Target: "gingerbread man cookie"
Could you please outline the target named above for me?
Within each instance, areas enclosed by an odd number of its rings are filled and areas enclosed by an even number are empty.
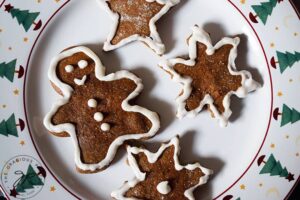
[[[128,140],[137,140],[153,137],[160,127],[160,123],[158,115],[151,111],[137,105],[131,105],[143,88],[141,80],[133,74],[127,71],[120,71],[105,76],[105,69],[100,60],[90,49],[81,46],[72,48],[62,52],[52,60],[48,75],[49,78],[54,87],[63,97],[54,104],[51,110],[44,119],[44,125],[52,134],[63,137],[70,136],[72,137],[75,149],[75,162],[78,170],[83,173],[90,173],[100,171],[107,167],[112,161],[119,146]]]
[[[118,200],[133,199],[162,200],[170,200],[177,199],[175,200],[187,199],[191,200],[194,199],[193,192],[199,186],[206,183],[209,177],[212,173],[212,171],[203,167],[198,163],[182,166],[179,162],[178,156],[180,150],[178,137],[174,137],[168,144],[163,144],[155,154],[145,149],[127,146],[129,166],[133,169],[136,178],[131,181],[127,181],[119,190],[112,192],[112,197]]]
[[[237,47],[240,41],[239,37],[231,38],[225,37],[214,46],[213,47],[209,34],[197,26],[193,26],[193,34],[188,38],[189,52],[190,59],[186,60],[181,58],[177,58],[163,61],[159,64],[164,70],[171,74],[173,80],[182,84],[183,88],[182,92],[176,100],[178,105],[177,116],[181,118],[187,115],[193,117],[195,116],[207,105],[213,116],[219,120],[221,126],[226,126],[229,118],[232,113],[230,109],[230,97],[234,94],[240,98],[244,98],[248,93],[253,91],[260,87],[260,84],[253,80],[251,74],[247,71],[236,71],[235,60],[237,56]]]
[[[131,42],[138,40],[143,42],[157,53],[157,54],[162,55],[165,51],[165,46],[162,42],[156,28],[155,23],[165,14],[169,11],[169,9],[180,2],[180,0],[98,0],[100,4],[109,14],[114,21],[114,26],[112,31],[104,44],[104,50],[107,51],[113,50]]]

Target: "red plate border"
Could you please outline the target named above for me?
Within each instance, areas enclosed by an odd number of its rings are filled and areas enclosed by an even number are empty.
[[[230,0],[227,1],[242,15],[242,16],[246,21],[251,28],[257,38],[258,41],[262,49],[267,65],[269,75],[270,79],[271,93],[271,102],[270,115],[268,124],[266,132],[262,143],[258,151],[253,159],[250,164],[238,179],[225,190],[214,198],[212,199],[215,200],[219,198],[227,192],[235,185],[239,182],[242,177],[246,174],[253,164],[258,156],[262,148],[265,143],[271,124],[272,120],[272,116],[274,99],[273,83],[270,65],[269,64],[265,49],[259,36],[257,32],[251,23],[241,10]]]

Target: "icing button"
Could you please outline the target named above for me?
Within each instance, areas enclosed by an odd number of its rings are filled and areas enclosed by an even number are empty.
[[[107,123],[103,123],[100,128],[101,128],[102,131],[106,131],[105,132],[110,130],[110,125]]]
[[[102,113],[100,112],[96,112],[94,115],[94,119],[98,122],[102,121],[104,117]]]
[[[94,99],[89,99],[88,102],[88,106],[92,108],[95,108],[97,105],[97,101]]]

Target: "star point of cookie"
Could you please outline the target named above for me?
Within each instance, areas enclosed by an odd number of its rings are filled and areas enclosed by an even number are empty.
[[[105,43],[103,49],[106,51],[110,51],[116,49],[129,43],[135,41],[142,41],[148,46],[156,53],[161,56],[165,51],[165,46],[162,42],[158,32],[155,24],[162,16],[168,12],[170,8],[174,6],[180,2],[180,0],[112,0],[98,0],[102,8],[108,12],[114,22],[114,26]]]
[[[234,94],[240,98],[244,98],[249,93],[260,87],[260,84],[253,80],[252,76],[249,72],[244,70],[240,71],[236,71],[235,61],[237,54],[237,48],[240,42],[238,37],[232,38],[226,37],[221,40],[213,47],[209,34],[207,33],[196,25],[193,28],[193,34],[188,38],[189,54],[189,59],[176,58],[162,61],[159,65],[166,71],[171,74],[174,81],[182,84],[183,86],[182,92],[176,100],[178,106],[177,115],[180,119],[185,116],[195,117],[206,105],[208,107],[214,117],[218,119],[220,124],[222,127],[227,126],[228,120],[232,112],[230,108],[230,97]]]
[[[121,188],[111,193],[111,196],[115,199],[119,200],[130,199],[146,199],[150,200],[169,199],[194,199],[193,192],[199,186],[206,183],[209,177],[212,173],[212,171],[203,167],[198,163],[190,164],[183,166],[179,163],[178,155],[180,150],[179,143],[179,138],[175,137],[168,143],[162,145],[156,153],[153,153],[145,149],[136,147],[127,146],[128,159],[129,165],[133,170],[136,178],[130,181],[125,182]]]
[[[53,106],[51,110],[44,118],[44,124],[48,131],[57,136],[63,137],[70,136],[73,140],[75,151],[75,161],[77,169],[83,173],[93,173],[105,169],[112,161],[119,146],[123,144],[126,140],[134,140],[150,138],[154,136],[160,127],[159,117],[156,113],[137,105],[132,105],[129,103],[139,95],[143,88],[142,81],[135,75],[127,71],[120,71],[105,76],[105,69],[97,55],[88,48],[80,46],[68,49],[61,53],[52,60],[48,74],[50,80],[56,91],[63,96]]]

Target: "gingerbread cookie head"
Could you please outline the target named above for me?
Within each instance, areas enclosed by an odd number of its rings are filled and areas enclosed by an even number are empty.
[[[134,147],[127,147],[129,165],[133,170],[136,177],[134,180],[126,182],[120,189],[112,193],[112,197],[118,200],[129,199],[167,200],[176,199],[187,199],[191,200],[194,199],[193,194],[194,189],[201,185],[206,183],[210,174],[212,174],[212,171],[203,167],[198,163],[182,166],[179,162],[178,155],[180,150],[178,137],[174,137],[168,144],[163,144],[155,154],[145,149]]]
[[[114,157],[118,147],[128,140],[135,140],[149,138],[155,135],[160,126],[158,114],[137,105],[131,105],[129,101],[132,103],[142,90],[143,86],[140,79],[133,74],[127,71],[120,71],[109,75],[105,75],[105,69],[100,60],[91,50],[85,47],[76,47],[67,50],[61,53],[52,60],[48,76],[54,87],[64,96],[56,102],[49,113],[45,116],[44,123],[45,127],[53,134],[59,136],[70,136],[73,140],[75,148],[75,162],[79,171],[85,173],[95,172],[103,169],[109,165]]]
[[[106,10],[114,21],[114,26],[112,31],[104,44],[103,50],[108,51],[113,50],[131,42],[139,40],[143,42],[158,54],[161,55],[165,52],[165,47],[161,40],[156,28],[155,24],[163,15],[167,13],[169,9],[180,2],[180,0],[114,0],[99,0],[101,7]]]
[[[193,117],[195,116],[207,105],[213,116],[219,120],[221,126],[225,127],[231,114],[230,105],[230,98],[233,94],[243,99],[249,92],[256,90],[261,85],[253,80],[251,74],[247,71],[236,71],[235,60],[237,56],[237,47],[240,41],[239,37],[233,38],[224,38],[214,46],[212,45],[210,37],[206,32],[197,26],[193,26],[193,34],[188,38],[189,52],[189,60],[178,58],[163,61],[159,64],[164,70],[171,74],[173,80],[182,84],[183,86],[182,92],[176,100],[178,105],[177,116],[181,118],[187,115]]]

